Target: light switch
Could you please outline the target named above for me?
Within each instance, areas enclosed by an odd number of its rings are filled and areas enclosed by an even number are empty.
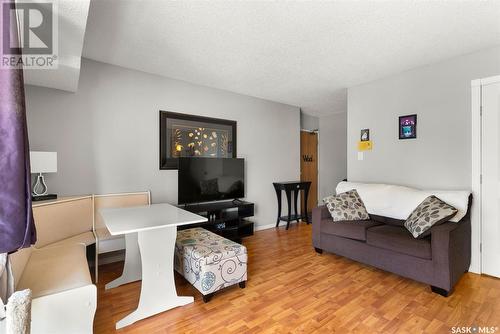
[[[364,152],[358,152],[358,160],[360,161],[364,160]]]

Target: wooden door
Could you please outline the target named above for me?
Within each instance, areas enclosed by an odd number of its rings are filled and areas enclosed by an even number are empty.
[[[481,196],[482,202],[481,208],[482,222],[482,272],[489,275],[500,277],[500,171],[500,86],[500,82],[493,82],[493,83],[482,85],[481,89],[482,103],[482,182],[482,192]]]
[[[307,207],[310,213],[313,208],[317,206],[318,200],[317,196],[318,194],[318,134],[314,132],[301,131],[300,159],[301,158],[300,164],[301,168],[301,181],[310,181],[311,185],[308,197]],[[304,197],[302,194],[301,203],[301,207],[304,208]]]

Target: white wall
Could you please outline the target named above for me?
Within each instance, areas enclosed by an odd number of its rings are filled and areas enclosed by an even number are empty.
[[[336,114],[321,116],[313,116],[301,112],[301,129],[309,131],[315,130],[319,130],[318,141],[318,158],[319,162],[318,169],[318,203],[321,204],[323,198],[334,193],[336,186],[339,182],[347,177],[346,145],[347,131],[347,116],[346,112]]]
[[[302,130],[312,131],[313,130],[318,130],[319,126],[319,118],[316,116],[314,116],[304,113],[301,110],[300,115],[300,125]]]
[[[471,189],[472,148],[471,133],[471,80],[500,74],[500,46],[412,70],[392,77],[349,89],[348,96],[348,179],[352,181],[380,182],[400,184],[430,189]],[[398,115],[418,114],[417,139],[398,140]],[[479,228],[479,221],[472,219],[472,255],[470,271],[480,273]],[[365,152],[363,161],[357,161],[356,143],[363,128],[370,128],[370,136],[373,141],[373,151]]]
[[[500,74],[500,47],[497,47],[408,71],[392,77],[348,89],[348,159],[348,179],[352,181],[382,182],[438,189],[471,189],[471,92],[470,83],[472,79]],[[418,114],[417,139],[398,140],[398,115]],[[374,150],[364,153],[364,161],[357,161],[357,144],[362,128],[369,128]]]
[[[334,194],[336,186],[338,183],[347,177],[347,113],[340,113],[319,117],[319,194],[319,202],[321,203],[324,197]]]
[[[50,89],[28,86],[26,92],[30,146],[32,150],[58,151],[58,174],[46,175],[50,191],[63,195],[133,191],[151,189],[153,202],[164,202],[177,203],[177,171],[169,170],[161,171],[158,166],[159,136],[159,110],[165,110],[219,118],[231,119],[238,121],[237,134],[238,156],[246,159],[246,199],[256,203],[256,221],[258,225],[274,224],[277,211],[277,203],[272,185],[273,181],[300,179],[299,155],[300,151],[300,108],[201,86],[83,59],[78,92],[71,93]]]

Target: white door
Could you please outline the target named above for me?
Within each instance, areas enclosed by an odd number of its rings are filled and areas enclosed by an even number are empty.
[[[481,196],[482,200],[482,225],[481,229],[482,241],[482,273],[490,275],[500,277],[500,78],[497,80],[484,80],[481,86],[482,114],[482,148],[481,152],[482,160],[482,192]]]

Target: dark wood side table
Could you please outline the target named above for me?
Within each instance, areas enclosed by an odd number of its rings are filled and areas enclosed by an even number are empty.
[[[277,182],[273,183],[276,192],[278,203],[278,214],[277,218],[276,227],[280,226],[279,225],[280,221],[287,221],[286,229],[288,230],[291,221],[295,219],[298,223],[300,219],[305,220],[309,225],[309,221],[307,212],[307,200],[310,187],[311,183],[310,181],[290,181],[288,182]],[[282,205],[281,194],[282,191],[285,191],[288,207],[288,216],[281,216],[282,209]],[[297,203],[300,191],[304,191],[304,197],[305,207],[301,209],[301,215],[297,211]],[[292,216],[291,209],[292,206],[291,201],[292,193],[293,193],[294,209],[294,213]]]

